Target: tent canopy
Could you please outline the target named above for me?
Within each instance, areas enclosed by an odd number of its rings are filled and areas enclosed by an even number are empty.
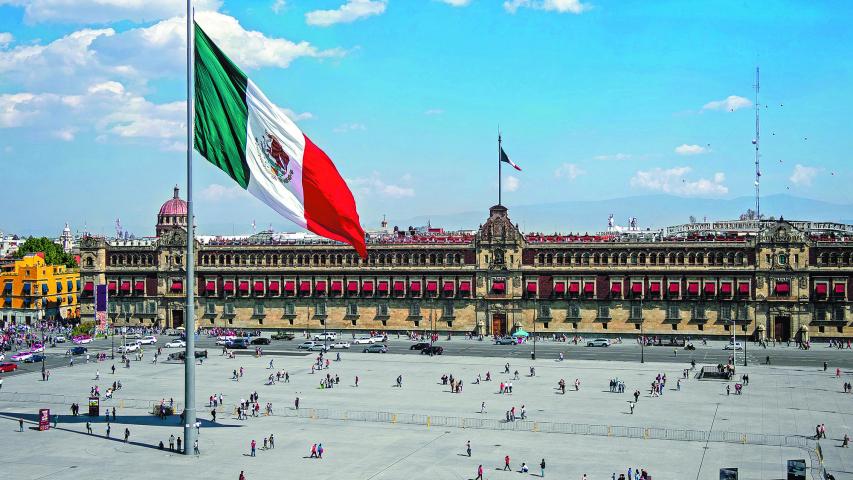
[[[512,334],[512,336],[517,337],[528,337],[529,335],[530,334],[521,328]]]

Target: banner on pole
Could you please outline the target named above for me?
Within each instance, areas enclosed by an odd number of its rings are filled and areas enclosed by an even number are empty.
[[[107,285],[96,285],[95,296],[95,313],[98,331],[105,332],[106,330],[108,299],[108,292]]]
[[[50,409],[39,409],[39,420],[38,427],[40,431],[45,431],[50,429]]]

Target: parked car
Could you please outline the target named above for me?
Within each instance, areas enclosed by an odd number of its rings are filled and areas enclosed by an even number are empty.
[[[142,337],[142,335],[138,333],[128,333],[124,335],[124,338],[131,340],[135,340],[143,338]]]
[[[81,355],[85,354],[87,352],[87,348],[85,347],[79,346],[75,346],[66,351],[66,355],[75,355],[73,356]]]
[[[363,353],[387,353],[388,349],[386,345],[382,344],[372,344],[365,348],[364,347]]]
[[[230,339],[227,339],[223,337],[219,337],[215,343],[216,345],[221,346],[226,346]]]
[[[81,335],[72,338],[73,343],[78,344],[84,344],[91,343],[93,340],[91,336],[87,335]]]
[[[268,345],[272,342],[269,338],[263,337],[259,337],[252,339],[250,343],[253,345]]]
[[[133,343],[132,344],[128,344],[122,345],[117,348],[118,353],[129,353],[138,351],[140,348],[139,344]]]
[[[173,360],[183,361],[186,357],[186,352],[181,351],[171,353],[167,356],[167,360]],[[203,350],[194,352],[195,358],[207,358],[208,354],[207,350]]]
[[[11,356],[11,360],[16,362],[20,362],[24,361],[34,355],[34,354],[28,351],[23,351],[15,354]]]
[[[278,332],[274,334],[270,337],[274,340],[292,340],[296,337],[293,333],[285,332]]]
[[[337,332],[319,332],[321,333],[314,334],[312,340],[317,341],[329,340],[333,341],[337,339]]]
[[[375,343],[374,339],[371,337],[364,336],[360,337],[354,338],[352,343],[355,344],[371,344]]]
[[[1,364],[0,365],[0,372],[5,373],[7,373],[15,371],[18,367],[19,366],[13,363],[3,363]]]
[[[155,336],[146,336],[136,342],[139,344],[144,345],[152,345],[156,344],[158,340]]]
[[[45,355],[40,353],[37,353],[32,355],[28,358],[24,360],[24,363],[35,363],[43,361],[45,359]]]
[[[435,345],[431,346],[428,346],[425,348],[421,350],[421,354],[432,355],[441,355],[443,352],[443,347]]]
[[[248,348],[249,344],[249,339],[245,337],[239,337],[233,339],[226,342],[226,347],[233,349],[244,349]]]
[[[387,340],[387,336],[385,335],[375,335],[371,338],[374,342],[375,343],[379,343],[386,342]]]
[[[343,341],[337,341],[339,342],[332,343],[329,348],[336,349],[349,349],[350,347],[350,343]]]
[[[298,349],[309,349],[315,345],[315,342],[311,341],[307,341],[302,343],[297,346]]]
[[[426,342],[420,342],[414,344],[410,346],[410,350],[422,350],[430,346],[430,344]]]
[[[594,339],[587,342],[587,347],[608,347],[610,346],[610,342],[608,339],[604,338],[596,338],[598,339]]]
[[[331,348],[327,345],[325,345],[320,343],[316,343],[316,344],[312,346],[307,350],[312,351],[322,351],[324,352],[329,350]]]
[[[165,345],[166,348],[184,348],[187,346],[186,345],[185,341],[178,339],[168,341]]]
[[[498,338],[495,342],[496,345],[514,345],[517,343],[514,338],[510,337],[500,337],[502,338]]]
[[[743,349],[741,342],[735,342],[733,343],[731,342],[725,346],[723,350],[733,350],[738,351]]]
[[[59,335],[55,337],[54,342],[57,343],[64,343],[67,341],[66,337],[62,335]]]

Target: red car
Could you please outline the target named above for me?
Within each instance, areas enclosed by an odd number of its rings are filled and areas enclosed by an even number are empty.
[[[5,373],[11,372],[14,371],[18,368],[18,365],[13,363],[3,363],[1,364],[0,365],[0,372]]]

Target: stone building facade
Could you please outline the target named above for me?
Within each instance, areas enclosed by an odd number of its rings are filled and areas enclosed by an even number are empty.
[[[475,232],[390,232],[369,238],[367,259],[361,260],[350,247],[322,240],[280,240],[267,233],[239,240],[211,239],[196,242],[196,308],[198,325],[240,328],[364,330],[433,330],[503,335],[517,328],[541,334],[557,333],[722,336],[735,333],[778,338],[853,336],[849,291],[853,288],[853,225],[775,220],[721,222],[671,227],[659,232],[607,233],[595,235],[524,234],[511,222],[506,206],[492,206],[487,221]],[[184,324],[186,219],[172,218],[168,229],[158,214],[158,237],[144,240],[111,240],[89,236],[81,240],[82,316],[94,318],[92,292],[96,284],[108,284],[111,322],[176,327]]]

